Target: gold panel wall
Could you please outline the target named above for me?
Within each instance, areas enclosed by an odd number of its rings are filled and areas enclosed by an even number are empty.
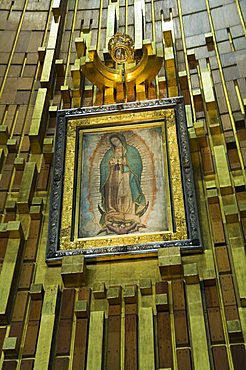
[[[246,190],[245,186],[246,146],[245,111],[246,99],[246,50],[246,1],[232,0],[43,0],[0,0],[0,272],[0,369],[43,370],[49,369],[116,370],[191,370],[241,370],[246,368],[245,348],[246,326],[245,242],[246,238]],[[56,126],[56,114],[59,109],[179,96],[184,96],[197,196],[204,253],[183,256],[178,247],[161,249],[155,257],[119,261],[89,262],[81,256],[64,258],[62,266],[48,267],[45,261],[50,186]],[[101,59],[106,58],[107,41],[116,30],[131,35],[138,50],[147,39],[163,51],[165,61],[157,77],[151,82],[129,87],[126,98],[121,88],[100,90],[81,75],[78,61],[83,52],[77,39],[83,39],[88,49],[93,47],[97,49]]]

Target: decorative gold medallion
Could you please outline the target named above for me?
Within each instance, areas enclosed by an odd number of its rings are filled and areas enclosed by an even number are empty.
[[[117,32],[109,41],[108,45],[108,49],[111,56],[114,61],[119,64],[122,64],[128,61],[134,57],[134,44],[132,38],[128,35]]]

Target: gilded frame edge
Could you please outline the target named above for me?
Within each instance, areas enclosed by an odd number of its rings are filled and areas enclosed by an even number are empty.
[[[100,259],[123,258],[137,257],[142,254],[146,254],[151,255],[156,254],[159,248],[174,246],[180,247],[182,253],[199,252],[203,250],[201,243],[201,238],[193,174],[190,152],[189,141],[183,97],[175,97],[155,100],[115,104],[106,106],[86,107],[74,109],[62,110],[58,112],[53,171],[50,199],[46,261],[49,264],[57,264],[64,256],[77,255],[83,254],[86,258],[91,259],[100,257]],[[106,247],[82,249],[59,250],[59,245],[61,222],[62,207],[63,179],[65,159],[66,143],[66,132],[68,119],[72,119],[101,115],[107,115],[115,113],[121,113],[136,112],[144,110],[150,110],[167,109],[172,107],[175,112],[175,117],[177,129],[177,136],[181,168],[181,173],[183,189],[183,197],[185,206],[187,229],[189,237],[185,240],[174,240],[158,243],[154,243]]]

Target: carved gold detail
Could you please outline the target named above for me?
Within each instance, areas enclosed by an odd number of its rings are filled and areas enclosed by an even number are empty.
[[[132,38],[128,35],[117,32],[109,41],[108,45],[108,49],[111,56],[114,61],[119,64],[122,64],[128,61],[134,57],[134,53],[133,42]]]

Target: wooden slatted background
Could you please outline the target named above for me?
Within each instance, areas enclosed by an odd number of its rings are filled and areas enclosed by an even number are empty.
[[[246,5],[244,0],[89,0],[0,0],[0,283],[0,368],[6,370],[56,369],[107,370],[150,370],[155,369],[194,370],[241,370],[246,368],[245,348],[246,326],[245,242],[246,238],[246,136],[245,117],[246,95],[246,39]],[[96,46],[101,57],[106,46],[108,14],[109,4],[114,4],[119,15],[118,30],[141,40],[141,35],[135,34],[136,26],[143,26],[143,38],[152,40],[165,51],[165,61],[158,76],[149,86],[129,87],[128,101],[151,99],[183,95],[185,100],[203,241],[206,251],[200,256],[182,256],[182,264],[188,268],[195,263],[197,267],[197,278],[193,281],[186,276],[176,279],[161,277],[156,258],[145,261],[123,262],[107,262],[88,266],[86,286],[79,288],[63,288],[60,267],[47,267],[45,261],[49,194],[57,110],[77,106],[101,105],[122,100],[121,91],[116,94],[101,92],[87,80],[78,94],[70,71],[76,59],[75,38],[82,35],[91,46]],[[169,39],[164,26],[173,23],[173,43]],[[142,7],[143,19],[134,16],[134,6]],[[111,291],[118,292],[112,300]]]

